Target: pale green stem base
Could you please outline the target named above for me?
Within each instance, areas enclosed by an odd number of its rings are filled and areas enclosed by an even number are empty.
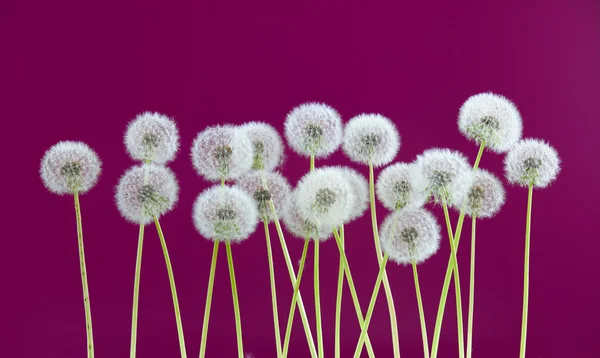
[[[243,342],[242,337],[242,332],[241,317],[240,312],[238,295],[235,275],[230,241],[226,241],[226,248],[227,256],[230,278],[232,293],[232,297],[233,301],[236,326],[236,330],[238,351],[238,358],[244,358]]]
[[[268,256],[269,270],[272,302],[273,316],[275,335],[277,353],[277,357],[280,357],[282,351],[281,346],[281,342],[279,322],[277,299],[274,270],[273,258],[270,239],[270,235],[268,227],[268,221],[265,219],[263,219],[263,224],[265,232],[266,244],[267,252]]]
[[[137,250],[136,263],[134,283],[133,304],[132,313],[132,328],[131,335],[130,354],[130,358],[135,358],[136,354],[137,334],[138,308],[139,294],[139,290],[141,274],[142,253],[143,249],[144,230],[145,226],[144,224],[140,224],[139,229],[138,245]]]
[[[200,358],[204,358],[205,354],[207,339],[207,335],[209,322],[213,291],[215,275],[219,246],[219,241],[215,240],[213,248],[213,252],[210,271],[209,278],[208,287],[205,305],[204,316],[201,338],[200,353]]]
[[[340,358],[341,350],[341,308],[343,291],[344,275],[344,268],[341,257],[339,263],[338,279],[337,294],[336,298],[335,327],[335,358]],[[345,248],[344,227],[343,224],[340,228],[340,236],[342,244],[342,248],[346,249]]]
[[[473,324],[474,302],[474,291],[475,269],[475,255],[476,221],[476,217],[474,214],[472,217],[471,244],[470,276],[469,301],[468,319],[467,336],[467,358],[472,358],[472,330]]]
[[[525,247],[524,270],[524,277],[523,300],[522,325],[521,333],[520,354],[520,358],[524,358],[526,350],[527,327],[528,319],[528,308],[529,286],[529,272],[530,250],[530,242],[531,220],[533,185],[530,184],[528,190],[528,200],[527,209],[526,228]]]
[[[320,297],[319,272],[319,239],[314,240],[314,296],[315,304],[316,326],[317,336],[318,354],[319,358],[323,358],[324,354],[323,339],[322,327],[321,316]]]
[[[427,335],[427,331],[422,300],[416,262],[412,262],[413,273],[415,288],[416,295],[419,311],[420,320],[422,337],[423,345],[424,357],[429,358],[429,345]]]

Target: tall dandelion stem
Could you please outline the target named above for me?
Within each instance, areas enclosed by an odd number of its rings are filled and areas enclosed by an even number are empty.
[[[204,358],[205,354],[207,339],[208,326],[209,322],[211,305],[213,292],[214,283],[216,267],[217,260],[219,247],[219,241],[215,239],[213,250],[209,280],[206,300],[204,313],[204,317],[202,329],[200,351],[200,358]]]
[[[336,311],[335,315],[336,319],[335,324],[335,358],[340,358],[341,350],[340,344],[341,336],[341,307],[343,291],[344,273],[344,265],[340,257],[338,276],[338,281],[336,301]],[[342,244],[342,248],[346,249],[345,248],[344,227],[343,224],[340,228],[340,236]]]
[[[282,351],[281,348],[281,341],[280,332],[278,311],[277,304],[277,298],[275,281],[273,260],[268,223],[266,219],[263,219],[263,223],[265,232],[266,243],[268,258],[271,289],[272,302],[275,336],[276,342],[277,356],[279,357]]]
[[[164,235],[157,217],[154,217],[154,221],[160,240],[164,256],[169,278],[173,302],[177,326],[181,356],[183,358],[187,357],[184,338],[181,316],[178,300],[173,271]]]
[[[470,274],[469,304],[468,318],[467,339],[467,358],[471,358],[472,354],[472,335],[473,319],[474,297],[474,291],[475,269],[475,253],[476,221],[476,217],[474,214],[472,217],[471,246]]]
[[[525,358],[527,332],[528,314],[529,281],[529,271],[530,249],[531,214],[532,206],[533,184],[530,184],[528,188],[528,199],[527,210],[526,227],[525,248],[524,271],[523,307],[520,352],[520,358]]]
[[[76,214],[78,240],[80,263],[80,268],[82,281],[84,305],[85,311],[86,324],[87,346],[88,358],[94,358],[94,349],[91,312],[90,300],[87,279],[87,274],[84,249],[81,213],[78,191],[74,191],[74,202]]]
[[[133,358],[136,356],[137,332],[138,311],[139,291],[141,271],[142,255],[143,248],[144,230],[144,224],[140,224],[139,229],[139,233],[138,242],[136,263],[134,283],[133,303],[132,316],[131,346],[130,347],[130,357]]]
[[[240,310],[234,269],[231,249],[231,245],[230,241],[226,241],[226,248],[230,278],[232,293],[233,302],[236,325],[236,329],[238,350],[238,357],[243,358],[244,354],[242,336],[242,330]]]
[[[318,346],[319,358],[323,358],[324,354],[323,339],[322,328],[321,315],[320,298],[319,275],[319,241],[315,239],[314,244],[314,289],[315,309],[316,319],[317,341]]]
[[[415,264],[414,259],[412,264],[415,287],[416,295],[419,310],[421,329],[423,344],[424,357],[429,358],[429,347],[427,333],[426,323],[425,321],[423,305],[421,295],[420,287],[416,262]]]

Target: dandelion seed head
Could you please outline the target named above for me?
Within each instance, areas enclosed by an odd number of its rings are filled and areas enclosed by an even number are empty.
[[[399,162],[391,165],[382,170],[377,179],[376,186],[377,197],[380,201],[388,210],[393,211],[405,208],[418,208],[424,205],[427,199],[425,183],[423,175],[415,163],[403,163]]]
[[[318,158],[323,158],[328,156],[338,149],[342,140],[343,130],[340,116],[335,109],[323,103],[309,102],[294,108],[287,116],[284,125],[284,133],[290,147],[298,154],[308,157],[312,155]]]
[[[286,178],[277,172],[248,172],[239,179],[236,185],[253,198],[256,204],[258,212],[258,218],[261,220],[265,219],[269,222],[275,218],[271,209],[269,201],[272,200],[278,216],[283,216],[289,204],[291,192],[291,188]]]
[[[296,190],[294,190],[291,195],[288,207],[282,219],[286,230],[296,237],[302,239],[311,239],[323,241],[329,239],[332,235],[332,227],[324,224],[316,224],[306,219],[299,210],[298,201],[298,194]]]
[[[400,145],[400,136],[394,123],[384,116],[377,114],[361,114],[354,117],[346,124],[344,132],[343,149],[346,155],[354,162],[365,164],[373,164],[375,167],[387,164],[393,160],[399,151]]]
[[[252,170],[258,170],[272,171],[281,164],[283,157],[283,143],[279,134],[271,125],[261,122],[250,122],[243,125],[241,128],[246,134],[252,144],[253,152],[253,157]]]
[[[556,150],[546,142],[542,140],[529,138],[522,140],[515,145],[507,154],[505,158],[504,165],[506,178],[509,182],[523,187],[527,187],[531,184],[537,188],[544,188],[554,181],[560,171],[560,167],[561,161]]]
[[[475,216],[478,218],[487,218],[491,217],[497,213],[505,202],[505,191],[501,182],[491,173],[483,169],[479,169],[474,172],[468,172],[463,175],[470,175],[472,179],[467,179],[471,184],[467,187],[461,187],[461,191],[455,193],[455,200],[451,205],[458,210],[464,210],[465,214],[469,216]]]
[[[166,115],[154,112],[145,112],[140,114],[133,120],[128,125],[125,135],[125,146],[131,158],[145,162],[153,162],[159,164],[163,164],[169,161],[173,160],[179,148],[179,137],[178,130],[174,121]]]
[[[349,167],[343,166],[331,167],[338,169],[343,176],[348,180],[353,194],[354,202],[351,206],[350,212],[346,222],[352,221],[362,216],[369,206],[369,185],[367,179],[357,171]]]
[[[433,148],[427,150],[418,156],[415,163],[423,175],[425,192],[427,197],[432,196],[436,202],[445,200],[450,204],[453,199],[453,192],[461,190],[460,186],[469,186],[470,182],[462,180],[457,180],[461,174],[471,170],[470,166],[465,156],[460,152],[447,149]],[[462,177],[468,179],[469,177]]]

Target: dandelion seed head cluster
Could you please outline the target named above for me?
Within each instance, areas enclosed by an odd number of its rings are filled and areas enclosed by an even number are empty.
[[[144,112],[131,121],[128,126],[125,135],[125,144],[127,151],[132,159],[147,162],[153,162],[159,164],[163,164],[173,160],[179,148],[179,134],[175,122],[167,116],[156,112]]]
[[[343,131],[341,118],[335,109],[323,103],[309,102],[294,108],[287,116],[284,125],[284,131],[286,139],[292,150],[301,155],[307,157],[313,155],[318,158],[324,158],[328,156],[338,149],[342,141]]]
[[[455,200],[452,206],[458,210],[463,210],[466,215],[471,216],[475,216],[478,218],[487,218],[491,217],[497,213],[505,202],[505,191],[501,182],[496,176],[484,169],[478,169],[477,171],[464,174],[471,176],[469,187],[461,187],[461,191],[455,193]]]
[[[378,114],[361,114],[349,120],[345,127],[344,131],[343,150],[350,160],[358,163],[367,164],[371,164],[376,167],[390,163],[394,159],[398,152],[400,147],[400,136],[396,127],[388,118]]]
[[[246,134],[252,144],[253,154],[252,170],[258,170],[273,171],[280,165],[283,159],[283,143],[279,134],[271,125],[261,122],[250,122],[245,124],[241,127],[242,131]]]
[[[337,168],[350,184],[353,195],[350,197],[354,199],[354,201],[351,205],[351,209],[348,217],[345,222],[349,222],[357,219],[362,216],[369,206],[369,185],[367,179],[357,171],[349,167],[342,166],[332,168]]]
[[[524,187],[528,187],[530,184],[537,188],[544,188],[554,181],[560,171],[560,167],[561,161],[556,150],[543,140],[535,139],[523,139],[518,143],[507,153],[504,163],[505,174],[507,179],[510,183]]]
[[[468,176],[463,180],[459,180],[460,174],[472,170],[466,158],[462,153],[453,150],[437,148],[433,148],[427,150],[418,156],[415,162],[423,177],[426,196],[432,196],[436,202],[443,201],[452,202],[453,198],[453,192],[460,191],[462,186],[469,186]]]
[[[332,236],[332,227],[325,224],[316,224],[306,219],[299,210],[298,203],[298,194],[296,190],[294,190],[291,195],[288,207],[282,218],[286,230],[294,236],[301,239],[310,239],[324,241],[328,239]]]
[[[276,218],[271,209],[270,200],[272,200],[277,216],[281,216],[285,214],[289,204],[291,192],[291,188],[286,178],[277,172],[249,172],[241,177],[236,184],[238,186],[253,198],[256,204],[258,212],[258,218],[261,220],[266,219],[268,222]]]
[[[379,200],[388,210],[393,211],[405,208],[418,208],[424,205],[427,199],[425,185],[425,181],[422,173],[414,163],[395,163],[382,170],[377,179],[376,186],[376,193]]]

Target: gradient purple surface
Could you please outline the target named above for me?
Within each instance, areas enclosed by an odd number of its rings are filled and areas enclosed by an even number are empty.
[[[599,313],[597,205],[599,171],[596,159],[600,112],[600,6],[597,1],[437,1],[357,5],[339,1],[220,4],[210,1],[171,5],[154,2],[6,2],[0,4],[2,120],[4,124],[3,159],[9,163],[2,173],[4,195],[2,329],[1,357],[84,357],[86,339],[72,198],[52,195],[44,189],[37,173],[43,151],[60,140],[83,140],[94,148],[105,164],[99,185],[81,198],[96,352],[97,357],[128,357],[137,228],[121,218],[113,202],[114,188],[120,175],[134,163],[125,152],[122,139],[126,123],[143,110],[159,111],[174,117],[181,131],[182,152],[171,165],[182,185],[177,209],[161,220],[173,262],[189,357],[198,355],[212,245],[195,231],[190,216],[195,196],[209,185],[192,170],[188,151],[194,136],[207,125],[262,120],[282,131],[284,117],[291,108],[306,101],[323,101],[338,109],[345,120],[361,112],[378,112],[394,120],[404,140],[397,161],[409,161],[429,146],[455,147],[474,159],[477,148],[458,133],[456,117],[459,106],[469,95],[488,90],[506,95],[517,104],[524,118],[524,136],[548,139],[563,158],[563,170],[554,186],[534,193],[528,357],[595,357]],[[518,354],[521,317],[526,190],[510,187],[506,205],[496,218],[479,221],[474,336],[475,357],[514,357]],[[258,358],[275,357],[267,262],[263,231],[259,226],[254,236],[233,249],[241,306],[245,350]],[[144,249],[140,303],[138,357],[178,357],[179,351],[168,277],[155,229],[148,226]],[[235,326],[224,250],[220,250],[206,357],[236,357]],[[395,299],[403,358],[422,356],[417,306],[410,268],[391,265],[388,270]],[[369,220],[367,216],[347,227],[347,253],[364,311],[378,271]],[[321,292],[326,356],[333,355],[334,312],[338,257],[333,241],[321,247]],[[449,249],[445,240],[439,253],[419,268],[430,340]],[[369,333],[378,357],[393,356],[386,299],[381,291]],[[348,290],[343,301],[342,357],[350,357],[360,333]],[[282,327],[287,313],[292,291],[279,243],[274,241],[275,263]],[[456,357],[456,316],[452,292],[447,303],[440,357]],[[308,162],[288,150],[283,170],[294,184],[308,168]],[[309,357],[299,318],[295,320],[290,357]],[[312,263],[309,259],[302,290],[311,322],[315,320],[312,299]],[[486,151],[481,165],[502,177],[502,156]],[[468,242],[466,238],[459,253],[464,295],[468,290]],[[294,262],[300,258],[302,241],[289,237],[288,243]],[[316,164],[348,163],[341,152]],[[440,207],[433,209],[443,224]],[[386,211],[379,206],[380,222]]]

